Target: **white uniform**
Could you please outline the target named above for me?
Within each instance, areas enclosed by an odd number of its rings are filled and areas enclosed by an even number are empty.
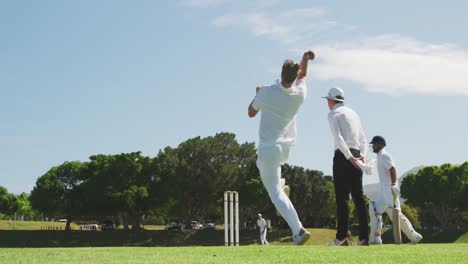
[[[375,200],[370,202],[369,208],[370,224],[371,228],[370,239],[371,243],[381,244],[382,217],[382,213],[386,213],[392,221],[392,210],[395,208],[400,208],[399,197],[394,198],[391,188],[391,180],[390,169],[395,166],[391,155],[383,149],[377,154],[377,166],[379,178],[380,189],[376,194]],[[419,241],[421,237],[414,229],[408,219],[402,214],[400,209],[400,225],[403,232],[411,241]],[[398,182],[394,183],[398,185]]]
[[[334,107],[328,114],[328,118],[330,129],[333,139],[335,145],[335,149],[339,149],[348,161],[353,156],[350,149],[359,149],[362,156],[366,156],[368,145],[366,137],[363,130],[360,118],[356,112],[342,103],[337,103]]]
[[[394,162],[390,154],[383,149],[377,154],[377,166],[379,178],[379,191],[376,196],[374,203],[374,207],[379,214],[384,213],[386,209],[394,209],[394,202],[393,195],[391,189],[391,182],[390,169],[395,166]],[[396,208],[400,208],[399,198],[395,199],[396,204]],[[398,181],[394,184],[398,185]]]
[[[296,140],[296,115],[306,96],[306,87],[305,80],[296,80],[294,84],[288,89],[283,87],[279,81],[272,85],[261,87],[252,103],[252,107],[257,111],[261,111],[260,130],[259,129],[260,141],[258,148],[258,153],[257,166],[259,170],[264,184],[274,205],[286,221],[291,229],[294,235],[298,234],[302,227],[302,223],[300,222],[296,211],[290,200],[283,190],[283,186],[281,182],[281,165],[285,163],[288,159],[291,146],[295,144]]]
[[[260,240],[262,245],[267,245],[269,244],[267,240],[266,239],[267,230],[267,226],[266,222],[264,218],[261,218],[257,220],[257,224],[259,228],[260,232]]]

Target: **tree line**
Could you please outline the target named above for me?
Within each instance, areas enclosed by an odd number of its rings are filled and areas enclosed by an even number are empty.
[[[36,184],[30,195],[24,194],[20,197],[8,193],[5,188],[0,188],[0,212],[9,215],[23,207],[23,212],[36,217],[61,218],[67,219],[66,229],[69,230],[71,221],[98,221],[106,219],[114,219],[126,228],[139,229],[142,223],[162,224],[173,219],[202,221],[208,219],[219,223],[223,223],[223,193],[227,190],[237,190],[240,194],[240,214],[242,222],[254,221],[256,214],[260,212],[277,225],[285,224],[277,214],[262,183],[256,164],[256,149],[254,143],[239,143],[233,133],[219,133],[214,136],[191,138],[174,147],[162,148],[155,157],[147,157],[138,152],[105,155],[101,154],[91,156],[88,161],[68,161],[52,168],[36,180]],[[466,210],[468,178],[467,162],[460,166],[444,165],[440,167],[429,167],[405,178],[402,185],[402,194],[413,208],[406,206],[402,209],[409,214],[413,221],[417,221],[419,211],[432,217],[422,217],[433,225],[440,224],[446,226],[454,223],[466,225]],[[282,174],[290,188],[290,197],[296,208],[304,225],[310,227],[335,227],[336,206],[332,178],[319,171],[286,164],[282,166]],[[434,196],[435,189],[429,188],[437,188],[438,195]],[[441,197],[436,201],[431,201],[436,197]],[[431,220],[440,218],[440,222]]]
[[[401,189],[402,197],[407,199],[408,204],[417,208],[422,223],[428,226],[437,226],[444,229],[458,227],[462,227],[466,228],[468,223],[468,161],[462,164],[457,166],[449,164],[444,164],[440,166],[430,166],[422,168],[416,173],[408,175],[403,179]]]

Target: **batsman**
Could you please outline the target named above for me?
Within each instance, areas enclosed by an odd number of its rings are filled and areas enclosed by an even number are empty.
[[[382,230],[382,214],[386,212],[393,224],[395,242],[398,244],[401,243],[401,236],[400,229],[405,234],[412,244],[419,242],[422,238],[420,234],[416,232],[407,217],[402,214],[400,206],[399,197],[400,190],[399,189],[395,165],[391,155],[385,150],[386,144],[386,140],[381,136],[375,136],[370,143],[373,149],[373,152],[377,154],[377,166],[379,178],[380,189],[377,193],[374,201],[369,202],[369,213],[371,230],[370,235],[370,244],[382,244],[381,234]],[[399,221],[400,226],[397,225]],[[395,214],[393,213],[395,209]]]

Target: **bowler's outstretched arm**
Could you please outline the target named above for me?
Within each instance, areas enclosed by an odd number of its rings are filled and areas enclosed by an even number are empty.
[[[311,51],[308,51],[304,53],[301,61],[298,73],[297,78],[298,79],[300,80],[305,78],[307,74],[308,62],[309,60],[313,60],[315,58],[315,54]]]

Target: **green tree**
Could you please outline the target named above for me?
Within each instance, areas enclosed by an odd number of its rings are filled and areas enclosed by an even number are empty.
[[[468,161],[460,166],[454,166],[449,164],[445,164],[439,167],[434,166],[426,167],[420,170],[415,174],[411,174],[404,178],[401,188],[402,197],[407,199],[408,204],[418,207],[425,211],[429,211],[437,220],[442,228],[446,228],[453,224],[456,217],[466,209],[468,178]]]
[[[70,225],[73,219],[81,215],[81,209],[84,208],[83,203],[83,197],[80,188],[83,176],[83,168],[84,164],[78,161],[66,162],[58,166],[52,168],[37,180],[34,188],[31,193],[30,199],[32,208],[45,215],[52,217],[66,217],[67,221],[66,228],[67,231],[71,230]]]
[[[102,218],[116,216],[122,216],[125,229],[131,223],[133,229],[139,229],[142,217],[155,207],[155,203],[158,196],[153,193],[156,192],[156,185],[159,180],[157,173],[157,160],[141,155],[141,152],[134,152],[115,155],[95,155],[90,157],[90,161],[87,165],[86,170],[87,179],[82,184],[87,206],[86,215]]]
[[[172,187],[169,195],[174,199],[170,211],[171,214],[177,217],[185,219],[198,219],[207,217],[219,211],[219,204],[216,203],[222,198],[224,190],[234,190],[239,177],[243,161],[243,157],[239,155],[240,146],[236,140],[234,134],[226,133],[220,133],[212,137],[202,138],[198,137],[190,139],[180,144],[175,150],[171,149],[167,149],[164,153],[160,153],[159,157],[164,164],[170,163],[170,167],[165,169],[170,173],[166,175],[161,175],[162,179],[162,186]]]
[[[323,173],[319,171],[305,169],[301,167],[293,166],[286,164],[282,166],[282,174],[290,188],[291,189],[290,198],[296,209],[300,214],[301,220],[305,226],[316,227],[321,227],[329,224],[335,217],[336,209],[333,184],[328,178],[324,177]]]
[[[181,176],[177,174],[177,170],[179,162],[177,155],[177,148],[166,147],[164,150],[160,150],[158,154],[154,159],[155,170],[154,172],[158,179],[157,183],[154,187],[154,190],[151,194],[153,197],[155,209],[152,209],[153,213],[159,213],[166,221],[170,218],[179,217],[176,212],[174,215],[174,208],[176,208],[178,203],[181,203],[180,197],[182,196],[183,188],[181,188],[183,182]]]
[[[32,208],[48,216],[65,216],[70,221],[74,219],[90,219],[97,220],[106,218],[121,219],[126,228],[130,223],[134,229],[139,229],[142,219],[161,222],[170,218],[177,218],[187,220],[197,220],[210,219],[219,222],[223,217],[223,193],[227,190],[234,190],[240,192],[240,201],[241,221],[255,220],[255,215],[260,212],[273,219],[279,219],[261,180],[256,164],[256,149],[254,143],[238,143],[233,133],[219,133],[214,136],[202,138],[198,137],[189,139],[179,144],[176,148],[166,147],[153,158],[143,156],[140,152],[124,153],[116,155],[94,155],[89,158],[89,162],[66,162],[59,166],[51,168],[47,173],[38,179],[30,198]],[[283,174],[291,188],[291,198],[298,204],[300,212],[304,212],[305,223],[311,226],[320,226],[334,219],[335,209],[333,185],[329,177],[324,177],[321,172],[285,165]]]
[[[167,147],[159,152],[157,159],[157,174],[161,178],[156,187],[160,202],[164,201],[163,206],[169,217],[190,220],[198,220],[209,219],[220,222],[223,217],[223,193],[227,190],[234,190],[240,192],[240,204],[241,222],[254,219],[256,213],[269,211],[274,212],[274,208],[270,202],[262,183],[256,165],[256,151],[254,143],[245,143],[241,144],[237,142],[234,134],[228,133],[219,133],[214,136],[205,138],[197,137],[184,141],[176,148]]]
[[[24,192],[17,196],[16,197],[18,204],[18,206],[17,215],[32,220],[38,220],[42,219],[42,215],[34,210],[32,208],[30,200],[30,195]]]
[[[10,193],[8,193],[7,189],[1,186],[0,187],[0,213],[11,216],[12,215],[18,210],[18,202],[15,195]]]

